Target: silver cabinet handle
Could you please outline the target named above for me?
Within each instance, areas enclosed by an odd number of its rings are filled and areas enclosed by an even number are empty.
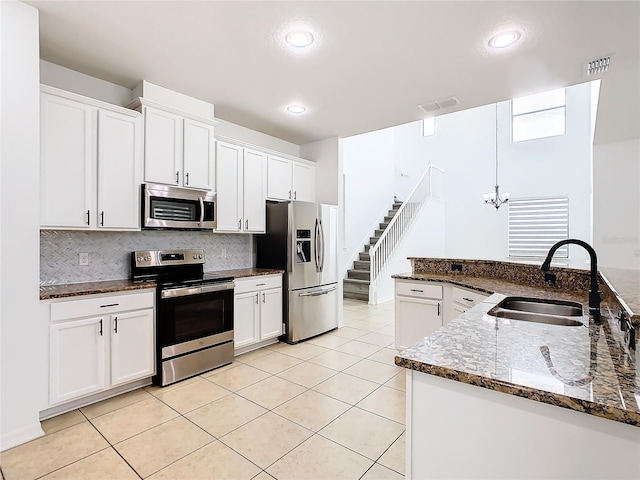
[[[297,191],[294,191],[294,200],[298,199],[297,198]]]
[[[264,286],[267,284],[263,283],[258,283],[260,284],[256,284],[256,287],[260,286]]]
[[[189,173],[186,173],[186,183],[184,184],[189,185]]]
[[[266,295],[263,291],[262,296],[262,302],[263,304],[266,303]]]
[[[103,334],[103,320],[101,319],[99,323],[99,335],[102,336]]]
[[[238,230],[241,230],[242,226],[242,221],[243,220],[239,219],[238,228]]]
[[[179,171],[176,171],[176,179],[175,183],[178,184],[179,184]]]
[[[469,302],[473,302],[473,300],[469,298],[463,297],[462,299]]]
[[[423,293],[425,292],[423,290],[415,289],[411,289],[412,292]]]
[[[87,210],[86,216],[87,214],[87,219],[86,224],[89,225],[90,225],[90,210]]]
[[[437,316],[440,316],[441,310],[441,306],[439,302],[437,305]]]
[[[249,219],[245,220],[245,229],[248,229],[248,220]]]
[[[102,227],[103,225],[104,227],[104,211],[101,211],[100,217],[101,217],[100,223]]]
[[[117,306],[120,304],[118,303],[112,303],[114,304],[110,304],[100,305],[100,308],[104,308],[109,307]]]
[[[117,335],[118,329],[118,316],[114,317],[114,333],[116,333]]]
[[[290,189],[288,193],[288,198],[291,199],[292,198],[291,195],[292,191]]]
[[[256,304],[260,303],[259,302],[259,293],[256,293]]]

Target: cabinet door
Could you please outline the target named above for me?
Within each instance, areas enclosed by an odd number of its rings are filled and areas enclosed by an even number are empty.
[[[182,160],[181,156],[182,150],[181,142],[182,136],[182,117],[150,107],[144,107],[145,127],[144,180],[148,182],[172,185],[180,185],[180,171]]]
[[[272,156],[268,156],[267,175],[267,197],[271,199],[282,200],[288,200],[292,199],[292,192],[291,188],[292,180],[291,162],[292,161]]]
[[[260,315],[260,340],[263,340],[280,336],[282,333],[283,314],[282,305],[282,288],[272,289],[260,291],[261,310]]]
[[[104,344],[108,326],[104,317],[92,317],[73,321],[50,324],[50,386],[49,390],[50,404],[55,404],[87,395],[102,390],[105,386],[105,357]]]
[[[255,343],[259,340],[259,312],[260,292],[248,292],[246,293],[234,295],[234,341],[236,349]]]
[[[242,148],[234,145],[221,142],[217,142],[216,147],[216,189],[217,195],[216,199],[217,205],[217,231],[239,232],[242,228]]]
[[[189,119],[184,119],[183,126],[184,133],[183,138],[183,162],[184,170],[183,185],[186,187],[208,190],[212,190],[215,184],[214,179],[214,131],[213,126]]]
[[[97,109],[76,101],[43,93],[41,99],[41,227],[59,227],[88,228],[95,224],[96,217],[93,202],[94,198],[96,122]]]
[[[405,297],[397,296],[395,300],[396,306],[396,349],[403,350],[411,346],[442,326],[442,308],[440,301],[417,298]]]
[[[252,150],[244,149],[243,189],[244,197],[243,201],[244,213],[244,222],[243,227],[244,231],[254,233],[264,233],[266,230],[266,154]]]
[[[98,113],[98,198],[97,223],[98,227],[125,229],[140,229],[140,192],[142,157],[142,125],[141,118],[100,109]]]
[[[112,315],[110,324],[111,332],[111,387],[138,379],[151,376],[155,373],[154,350],[154,323],[153,308],[139,311]]]
[[[315,200],[315,167],[309,165],[293,162],[293,183],[292,181],[293,197],[294,200],[314,202]]]

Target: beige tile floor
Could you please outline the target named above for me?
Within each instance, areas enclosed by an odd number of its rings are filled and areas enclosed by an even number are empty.
[[[394,365],[394,343],[393,301],[373,307],[361,302],[345,300],[343,328],[296,345],[277,344],[240,356],[230,365],[164,388],[147,387],[43,421],[45,436],[2,453],[0,467],[6,480],[51,479],[187,479],[280,480],[399,479],[404,478],[405,436],[405,392],[404,371]]]

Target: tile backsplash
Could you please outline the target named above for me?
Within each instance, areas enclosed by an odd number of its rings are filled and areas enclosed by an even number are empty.
[[[252,235],[216,234],[206,231],[168,231],[154,230],[135,232],[95,232],[42,230],[40,236],[40,285],[47,285],[130,278],[130,252],[138,250],[154,250],[178,248],[201,248],[205,250],[206,262],[204,269],[208,271],[247,268],[252,266]],[[88,253],[89,266],[79,266],[79,253]],[[226,249],[226,258],[222,258],[222,249]]]

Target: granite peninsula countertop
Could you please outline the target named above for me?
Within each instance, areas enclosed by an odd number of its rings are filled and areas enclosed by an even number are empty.
[[[608,302],[603,302],[603,321],[601,325],[594,325],[587,314],[582,317],[583,327],[572,327],[548,325],[491,316],[486,313],[506,296],[528,296],[578,301],[586,306],[588,302],[586,292],[523,285],[504,280],[456,274],[423,273],[394,275],[402,279],[449,283],[491,294],[489,298],[395,357],[396,365],[429,374],[498,391],[640,427],[640,353],[626,348],[613,310]]]
[[[40,286],[40,300],[45,300],[94,294],[114,293],[141,289],[156,288],[156,282],[134,282],[128,279],[115,280],[52,285],[46,285]],[[285,270],[281,270],[258,268],[247,268],[243,269],[221,270],[206,273],[213,273],[220,276],[230,276],[237,278],[275,274],[283,274]]]

